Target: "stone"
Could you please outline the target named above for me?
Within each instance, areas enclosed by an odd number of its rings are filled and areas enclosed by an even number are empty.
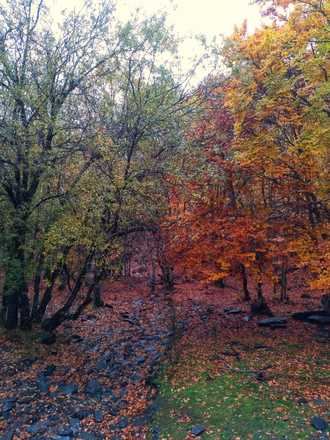
[[[308,400],[304,398],[299,398],[297,402],[299,405],[304,405],[308,404]]]
[[[160,440],[161,431],[159,426],[154,426],[156,427],[152,427],[152,433],[151,440]]]
[[[78,409],[73,413],[73,417],[77,419],[82,420],[86,418],[90,415],[91,411],[87,409]]]
[[[317,315],[313,315],[308,318],[308,320],[309,322],[318,324],[323,325],[330,325],[330,316],[323,316]]]
[[[41,421],[33,424],[28,427],[27,430],[30,434],[40,434],[46,432],[48,428],[48,423],[46,422],[41,422]]]
[[[89,395],[91,397],[97,397],[101,395],[103,391],[102,385],[100,384],[98,380],[94,379],[91,379],[87,384],[85,388],[85,394]]]
[[[191,431],[192,435],[197,436],[198,436],[202,435],[205,431],[205,427],[202,425],[194,425],[196,426],[192,427]]]
[[[126,428],[128,425],[128,418],[124,416],[125,417],[121,417],[121,418],[117,424],[117,428],[122,429]]]
[[[81,342],[83,341],[83,337],[79,336],[81,335],[73,334],[71,337],[72,342],[77,343]]]
[[[47,393],[49,390],[49,386],[48,377],[45,376],[43,372],[42,374],[38,376],[36,383],[40,392],[45,393]]]
[[[81,427],[80,420],[75,418],[70,418],[69,422],[70,424],[70,428],[72,431],[74,436],[75,435],[79,432],[79,431]]]
[[[103,420],[103,414],[100,410],[96,410],[94,413],[94,418],[97,423],[101,423]]]
[[[317,416],[313,416],[311,419],[311,425],[316,429],[319,431],[324,431],[327,429],[328,425],[328,424],[324,418]]]
[[[7,414],[11,412],[14,408],[16,404],[16,401],[17,399],[13,397],[14,398],[8,398],[3,401],[2,409],[2,413],[7,413]]]
[[[43,375],[48,377],[52,375],[55,371],[56,370],[56,366],[52,364],[51,364],[47,366],[43,372]]]
[[[306,322],[310,322],[308,318],[314,315],[321,316],[330,316],[323,310],[316,310],[314,311],[310,311],[298,312],[294,313],[291,315],[293,319]]]
[[[272,317],[274,318],[269,318],[258,321],[258,325],[260,326],[267,327],[276,328],[281,327],[285,327],[287,323],[287,318],[285,317]]]
[[[78,387],[76,384],[72,383],[70,384],[61,384],[58,389],[58,391],[62,393],[67,395],[71,395],[77,393],[78,391]]]
[[[330,315],[330,293],[322,295],[321,300],[321,306],[324,311],[328,314]]]
[[[12,429],[7,429],[7,430],[1,438],[1,440],[12,440],[14,438],[16,430],[16,428],[10,428]]]
[[[72,437],[74,434],[72,428],[69,426],[61,428],[60,428],[58,432],[58,435],[62,437]]]
[[[242,313],[242,312],[241,308],[230,307],[226,307],[225,309],[224,307],[224,313],[229,314],[237,314]]]
[[[79,433],[79,438],[85,440],[96,440],[100,437],[97,437],[95,434],[84,431]]]

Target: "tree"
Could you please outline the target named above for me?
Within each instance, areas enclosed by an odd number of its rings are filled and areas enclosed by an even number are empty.
[[[205,96],[202,115],[188,135],[189,141],[203,150],[204,158],[199,163],[199,175],[186,178],[185,183],[189,191],[182,190],[180,185],[172,195],[173,216],[166,219],[165,228],[170,227],[175,240],[169,243],[169,254],[185,270],[210,280],[217,280],[231,274],[241,273],[244,293],[248,299],[247,276],[252,277],[256,283],[259,302],[263,302],[262,284],[265,279],[281,284],[281,299],[287,302],[287,273],[290,267],[304,267],[310,270],[310,278],[313,286],[325,286],[328,279],[328,232],[329,212],[326,193],[328,186],[324,164],[328,162],[329,136],[329,114],[328,97],[329,91],[327,50],[329,43],[326,36],[329,25],[329,10],[326,2],[263,2],[273,23],[248,36],[244,25],[225,42],[221,55],[227,68],[227,75],[209,81],[208,87],[200,87]],[[176,216],[180,219],[177,226],[174,222]]]
[[[70,13],[56,30],[47,20],[47,8],[42,0],[20,0],[19,2],[7,1],[0,11],[1,29],[0,41],[1,145],[0,160],[1,164],[0,181],[2,210],[8,210],[8,221],[6,225],[5,244],[3,248],[6,275],[2,308],[2,318],[7,328],[15,328],[20,314],[21,327],[29,326],[29,302],[27,294],[27,275],[29,268],[28,246],[34,229],[33,218],[50,200],[66,196],[61,187],[62,175],[60,171],[64,164],[85,157],[71,178],[71,186],[75,183],[95,159],[93,153],[87,149],[94,135],[90,122],[92,114],[88,104],[88,93],[93,86],[93,76],[107,73],[112,69],[111,62],[120,50],[118,36],[111,37],[107,30],[114,6],[110,2],[97,11],[89,7],[89,14]],[[47,182],[57,173],[58,183],[57,187],[50,187]],[[108,38],[106,47],[104,38]]]
[[[182,141],[182,125],[192,109],[186,102],[187,92],[185,81],[174,75],[172,67],[162,56],[175,52],[175,38],[166,28],[165,17],[136,18],[124,26],[116,24],[113,18],[113,4],[105,3],[98,12],[87,3],[89,13],[69,13],[59,27],[52,30],[46,18],[46,5],[32,1],[10,2],[1,11],[2,28],[1,45],[1,71],[0,88],[2,97],[0,138],[2,145],[0,160],[1,207],[7,214],[2,226],[2,257],[5,276],[2,315],[6,328],[15,328],[19,320],[23,328],[42,320],[44,328],[51,331],[64,320],[79,315],[99,287],[100,280],[119,266],[122,256],[122,241],[128,235],[140,231],[153,230],[163,204],[163,177],[176,150],[180,149]],[[44,318],[60,277],[65,288],[63,304],[52,317]],[[29,303],[33,292],[32,310]]]

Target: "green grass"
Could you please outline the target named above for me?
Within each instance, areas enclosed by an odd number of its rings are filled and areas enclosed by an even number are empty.
[[[310,439],[313,431],[309,422],[313,412],[307,405],[300,406],[289,396],[276,394],[267,383],[259,383],[242,373],[225,373],[212,380],[206,380],[204,374],[197,383],[181,386],[172,387],[164,375],[160,382],[159,410],[153,419],[152,427],[160,427],[161,439],[184,440],[193,425],[201,424],[206,427],[206,432],[202,435],[202,439],[232,440],[238,437],[242,440],[290,439]]]

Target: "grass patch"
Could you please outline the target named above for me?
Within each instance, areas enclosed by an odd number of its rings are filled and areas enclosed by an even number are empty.
[[[159,427],[162,439],[184,440],[192,427],[198,424],[205,426],[206,431],[201,438],[212,439],[231,440],[237,438],[258,440],[276,438],[283,439],[287,438],[304,439],[310,438],[312,430],[309,424],[309,419],[312,414],[308,406],[299,406],[296,402],[285,396],[274,394],[269,385],[255,383],[239,373],[225,373],[211,381],[201,378],[198,382],[180,387],[172,387],[166,377],[160,382],[161,390],[159,398],[159,410],[153,421],[153,427]]]
[[[312,402],[299,404],[299,387],[308,382],[309,387],[327,383],[329,378],[329,354],[327,349],[320,350],[317,358],[313,358],[302,352],[302,344],[290,344],[285,349],[283,345],[270,352],[258,350],[247,354],[243,361],[234,361],[232,370],[224,370],[216,375],[212,369],[212,361],[203,360],[202,372],[197,357],[189,355],[178,360],[178,363],[159,378],[159,409],[153,420],[150,433],[155,429],[160,431],[160,439],[186,440],[191,429],[194,425],[203,425],[207,431],[200,438],[208,440],[283,440],[287,439],[310,440],[316,432],[309,423],[313,415],[329,416],[325,408],[317,408]],[[251,372],[268,364],[273,364],[275,360],[283,362],[283,368],[278,372],[278,366],[270,373],[276,380],[259,382]],[[288,368],[293,361],[298,361],[299,368]],[[183,374],[183,370],[189,373],[185,379]],[[300,355],[306,363],[300,363]],[[296,386],[288,386],[291,380]]]

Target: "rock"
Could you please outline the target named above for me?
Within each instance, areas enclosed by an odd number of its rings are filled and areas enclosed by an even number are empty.
[[[194,425],[196,426],[192,427],[191,431],[192,435],[197,436],[198,436],[202,435],[205,431],[205,427],[202,425]]]
[[[83,341],[83,337],[81,337],[81,336],[77,334],[73,334],[71,337],[72,342],[77,343],[81,342]]]
[[[247,322],[251,321],[252,317],[248,315],[244,317],[243,316],[243,320]]]
[[[85,388],[85,394],[89,395],[91,397],[98,397],[102,394],[103,390],[102,385],[95,379],[91,379],[87,384]]]
[[[82,420],[86,418],[90,415],[91,411],[86,409],[78,409],[73,413],[73,417],[77,419]]]
[[[67,395],[71,395],[77,393],[78,391],[78,387],[76,384],[72,383],[70,384],[61,384],[58,389],[58,391],[62,393]]]
[[[145,363],[145,357],[141,356],[142,357],[137,357],[136,359],[136,363],[139,365],[141,365]]]
[[[13,397],[14,398],[8,398],[3,401],[2,409],[2,413],[8,415],[14,408],[16,404],[17,399]]]
[[[308,322],[314,323],[322,325],[330,325],[330,316],[323,316],[317,315],[313,315],[308,317]]]
[[[69,422],[70,424],[70,428],[72,431],[74,436],[75,435],[79,432],[79,431],[81,427],[80,422],[80,420],[75,418],[70,418]]]
[[[95,434],[84,431],[79,433],[79,438],[85,440],[96,440],[100,437],[97,437]]]
[[[147,425],[150,419],[150,416],[148,414],[144,414],[144,415],[137,416],[133,418],[131,423],[135,426],[142,426]]]
[[[74,434],[72,428],[69,426],[61,428],[60,428],[58,432],[58,435],[62,437],[69,437],[69,438],[73,436]]]
[[[311,420],[311,425],[316,429],[319,431],[324,431],[327,429],[328,425],[328,424],[325,419],[322,418],[318,416],[313,416]]]
[[[94,413],[94,418],[97,423],[101,423],[103,420],[103,415],[101,411],[100,410],[96,410]]]
[[[128,418],[124,416],[125,417],[121,417],[121,418],[117,424],[116,427],[120,429],[124,429],[128,426],[129,422],[128,424]]]
[[[276,328],[285,327],[287,323],[287,318],[283,317],[272,317],[274,318],[269,318],[258,321],[258,325],[260,326],[267,327]]]
[[[52,375],[55,371],[56,370],[56,366],[52,364],[51,364],[49,365],[45,368],[45,369],[43,373],[43,375],[48,377]]]
[[[225,309],[224,307],[224,313],[229,314],[237,314],[242,313],[242,312],[241,308],[230,307],[226,307]]]
[[[152,427],[152,435],[151,440],[160,440],[160,436],[161,434],[160,427],[158,426],[154,426],[156,427]]]
[[[30,368],[33,364],[34,363],[38,360],[38,357],[34,356],[33,357],[29,357],[21,359],[19,362],[24,368]]]
[[[9,428],[11,429],[7,429],[7,430],[1,438],[1,440],[12,440],[14,438],[16,430],[16,428]]]
[[[49,389],[49,384],[46,377],[45,376],[41,376],[37,379],[36,383],[40,392],[44,393],[48,393]]]
[[[41,334],[40,338],[40,342],[43,344],[47,345],[51,345],[55,343],[56,341],[56,335],[53,333],[52,333],[45,332]]]
[[[316,310],[314,311],[310,311],[298,312],[291,315],[293,319],[306,322],[310,322],[308,318],[314,315],[321,316],[330,316],[323,310]]]
[[[299,398],[297,402],[299,405],[304,405],[308,404],[308,400],[304,398]]]
[[[48,428],[48,424],[49,423],[40,421],[33,424],[28,427],[27,430],[30,434],[40,434],[46,432]]]
[[[330,293],[322,295],[321,300],[321,306],[324,311],[328,314],[330,315]]]

